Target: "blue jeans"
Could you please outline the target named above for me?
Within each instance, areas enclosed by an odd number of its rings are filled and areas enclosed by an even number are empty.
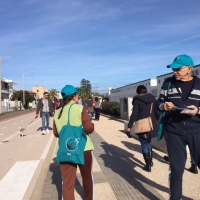
[[[88,113],[89,116],[92,121],[92,113]]]
[[[191,164],[197,165],[196,164],[192,155],[190,153],[191,157]]]
[[[149,152],[149,149],[153,148],[152,147],[152,145],[150,139],[146,138],[142,135],[138,135],[140,143],[141,143],[142,151],[143,155],[144,154]]]
[[[42,130],[45,130],[49,128],[49,124],[50,114],[49,112],[42,112]],[[46,124],[45,126],[45,122],[46,120]]]

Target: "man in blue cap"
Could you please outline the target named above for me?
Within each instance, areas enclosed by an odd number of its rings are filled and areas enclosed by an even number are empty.
[[[192,72],[194,65],[194,63],[191,57],[187,55],[179,55],[174,59],[173,63],[167,66],[167,67],[172,69],[174,73],[174,76],[166,79],[162,85],[157,105],[160,111],[167,111],[167,114],[165,118],[164,129],[164,137],[165,137],[170,164],[170,200],[180,200],[182,195],[182,179],[184,171],[187,156],[186,145],[188,145],[192,156],[198,167],[200,168],[200,150],[199,146],[200,142],[200,109],[199,111],[200,103],[200,80],[197,76],[192,76]]]

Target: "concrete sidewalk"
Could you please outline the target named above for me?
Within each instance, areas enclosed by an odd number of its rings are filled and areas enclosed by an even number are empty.
[[[106,199],[113,200],[117,199],[121,200],[144,199],[156,200],[169,199],[168,190],[168,164],[163,159],[164,153],[154,150],[154,165],[150,174],[142,169],[144,163],[140,145],[138,140],[127,137],[123,132],[124,124],[118,121],[101,116],[100,121],[94,121],[95,127],[95,132],[91,136],[92,139],[95,146],[94,155],[94,161],[93,172],[95,184],[95,200],[102,200]],[[36,199],[49,200],[62,200],[61,191],[62,183],[59,164],[55,162],[55,141],[49,153],[49,157],[42,173],[40,183],[43,184],[38,184],[32,197],[32,200]],[[193,199],[198,200],[200,199],[200,191],[199,193],[200,183],[199,174],[195,175],[185,170],[183,181],[183,200]],[[77,176],[75,192],[76,200],[83,199],[83,193],[80,172],[77,170]],[[190,156],[189,155],[186,166],[186,170],[190,165]]]

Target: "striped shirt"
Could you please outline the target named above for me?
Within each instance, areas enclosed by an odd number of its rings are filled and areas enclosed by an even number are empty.
[[[161,88],[159,98],[157,102],[157,107],[162,111],[164,111],[164,104],[167,100],[167,102],[172,102],[176,107],[185,108],[188,106],[192,105],[196,106],[199,110],[198,114],[194,116],[192,116],[185,114],[180,114],[180,111],[176,110],[168,112],[167,111],[167,115],[165,118],[165,130],[173,133],[182,135],[191,134],[200,134],[200,85],[200,80],[198,77],[194,77],[195,79],[194,83],[186,99],[184,99],[183,92],[180,87],[177,80],[173,77],[165,80]],[[168,86],[171,81],[171,86],[168,91]]]

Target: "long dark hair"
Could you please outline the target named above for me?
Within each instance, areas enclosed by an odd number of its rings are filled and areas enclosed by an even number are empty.
[[[63,103],[62,108],[59,114],[58,118],[59,120],[62,115],[63,110],[64,106],[68,104],[73,98],[75,95],[76,94],[72,94],[72,95],[65,98],[63,98]]]
[[[147,93],[147,88],[145,86],[141,85],[139,85],[136,90],[137,94],[143,94]]]

